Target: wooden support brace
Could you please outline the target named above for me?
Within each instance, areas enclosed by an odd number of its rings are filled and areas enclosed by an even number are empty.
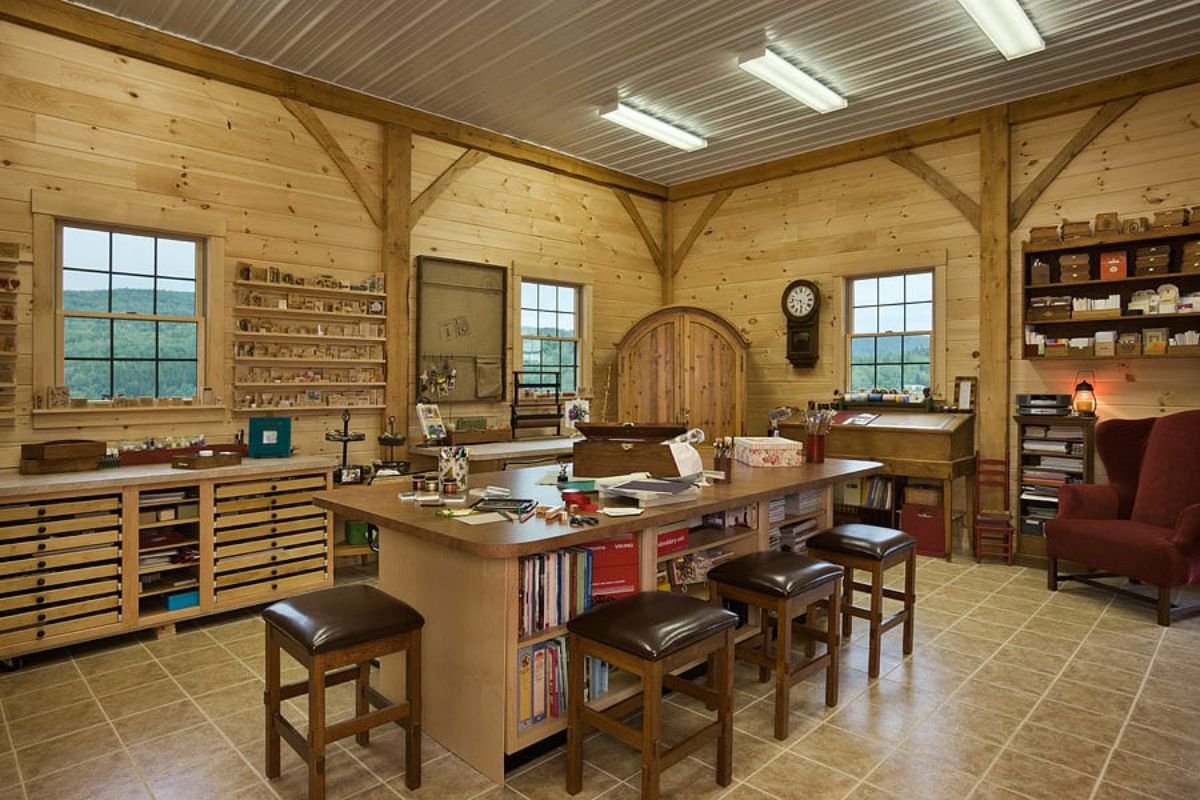
[[[1106,102],[1089,121],[1079,129],[1063,148],[1048,162],[1034,179],[1011,204],[1009,215],[1009,230],[1015,230],[1043,193],[1077,155],[1085,149],[1097,136],[1137,103],[1141,96],[1136,95]]]
[[[483,160],[487,157],[487,153],[479,150],[469,149],[463,153],[444,171],[412,201],[409,214],[409,226],[413,228],[435,200],[443,194],[460,174]]]
[[[979,204],[957,187],[952,182],[913,152],[914,151],[905,149],[886,154],[889,160],[909,171],[941,195],[957,209],[978,232],[979,229]]]
[[[673,229],[674,207],[672,203],[664,200],[662,212],[661,253],[660,273],[661,279],[661,296],[663,306],[674,304],[674,278],[675,274],[674,261],[674,233]]]
[[[311,106],[299,100],[282,96],[279,101],[302,125],[317,142],[338,168],[365,207],[375,225],[380,228],[384,228],[384,214],[381,200],[360,170],[353,163]]]
[[[618,189],[612,190],[642,237],[651,257],[661,273],[664,269],[662,252],[628,192]]]
[[[384,273],[387,309],[386,327],[387,338],[386,415],[394,415],[401,425],[400,430],[406,430],[410,406],[409,354],[410,330],[409,295],[412,269],[409,217],[411,196],[412,131],[399,125],[384,125],[384,211],[382,269]]]
[[[679,247],[672,256],[672,275],[677,274],[682,263],[709,222],[733,192],[729,190],[723,190],[715,193],[700,214]]]

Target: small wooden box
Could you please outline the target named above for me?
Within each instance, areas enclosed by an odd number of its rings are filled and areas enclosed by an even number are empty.
[[[1050,266],[1043,262],[1038,261],[1030,266],[1030,285],[1035,286],[1040,286],[1049,285],[1051,282]]]
[[[1118,340],[1116,344],[1116,354],[1119,356],[1136,356],[1141,354],[1141,335],[1136,332],[1131,334],[1123,334]]]
[[[687,431],[686,426],[675,424],[655,424],[631,425],[608,423],[576,423],[576,429],[586,438],[573,444],[573,475],[577,478],[589,478],[606,477],[634,472],[648,472],[654,476],[673,477],[679,474],[670,448],[661,443]]]
[[[1166,353],[1170,356],[1184,357],[1185,356],[1200,356],[1200,345],[1169,345]]]
[[[1127,234],[1132,233],[1140,233],[1148,231],[1150,226],[1148,217],[1138,217],[1137,218],[1125,219],[1122,225],[1122,232]]]
[[[1153,263],[1145,264],[1139,260],[1135,267],[1135,275],[1138,276],[1164,274],[1168,272],[1168,265],[1165,263]]]
[[[185,455],[171,457],[171,468],[195,470],[237,465],[241,463],[243,457],[238,453],[230,453],[226,452],[203,456],[199,455]]]
[[[1070,266],[1060,268],[1060,283],[1069,284],[1086,282],[1091,280],[1090,266]]]
[[[1026,313],[1027,321],[1032,322],[1041,322],[1062,321],[1071,319],[1071,310],[1070,306],[1043,306],[1039,307],[1029,307]]]
[[[1095,355],[1094,345],[1089,345],[1077,347],[1068,345],[1068,356],[1073,358],[1082,357],[1089,357]]]
[[[1030,241],[1034,243],[1050,243],[1060,241],[1059,226],[1044,226],[1034,227],[1030,229]]]
[[[100,441],[84,440],[59,440],[21,445],[21,458],[35,460],[50,460],[88,458],[99,458],[105,455],[106,449],[106,444]]]
[[[1169,257],[1170,253],[1170,245],[1159,245],[1157,246],[1143,247],[1136,249],[1136,258],[1141,259],[1147,257]]]
[[[1189,214],[1188,209],[1172,209],[1174,210],[1156,211],[1154,214],[1153,228],[1171,227],[1187,225],[1189,220]]]
[[[1095,355],[1099,357],[1111,357],[1116,355],[1115,341],[1096,341],[1094,346],[1095,350]]]
[[[1092,226],[1090,221],[1076,222],[1068,222],[1064,221],[1062,228],[1062,238],[1065,240],[1077,238],[1090,237],[1092,234]]]
[[[1090,265],[1090,255],[1087,253],[1072,253],[1060,256],[1059,260],[1060,266],[1086,266]]]
[[[1192,260],[1185,260],[1181,262],[1181,267],[1180,272],[1190,274],[1200,273],[1200,256],[1198,256]]]
[[[1056,343],[1054,344],[1046,343],[1044,353],[1046,358],[1066,358],[1070,355],[1068,347],[1066,343]]]

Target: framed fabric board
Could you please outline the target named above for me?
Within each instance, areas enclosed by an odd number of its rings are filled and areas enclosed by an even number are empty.
[[[433,403],[488,401],[502,402],[506,394],[506,352],[508,271],[503,267],[421,255],[417,261],[417,397]]]

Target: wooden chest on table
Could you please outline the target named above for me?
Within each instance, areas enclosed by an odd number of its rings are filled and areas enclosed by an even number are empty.
[[[678,424],[643,424],[577,423],[576,430],[587,438],[574,444],[573,475],[578,478],[596,478],[638,472],[646,472],[659,477],[679,476],[671,450],[664,442],[686,432],[686,427]]]

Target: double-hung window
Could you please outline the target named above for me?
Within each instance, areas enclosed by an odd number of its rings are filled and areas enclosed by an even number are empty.
[[[849,391],[893,390],[919,392],[931,386],[931,365],[935,332],[934,325],[933,270],[847,279],[849,291]]]
[[[581,315],[580,308],[581,290],[579,286],[521,279],[520,295],[521,369],[528,372],[559,373],[561,383],[561,391],[568,394],[577,393],[579,388]]]
[[[195,397],[202,372],[204,311],[204,239],[131,229],[62,222],[58,226],[59,281],[58,294],[61,377],[73,397],[95,400],[117,397]]]

